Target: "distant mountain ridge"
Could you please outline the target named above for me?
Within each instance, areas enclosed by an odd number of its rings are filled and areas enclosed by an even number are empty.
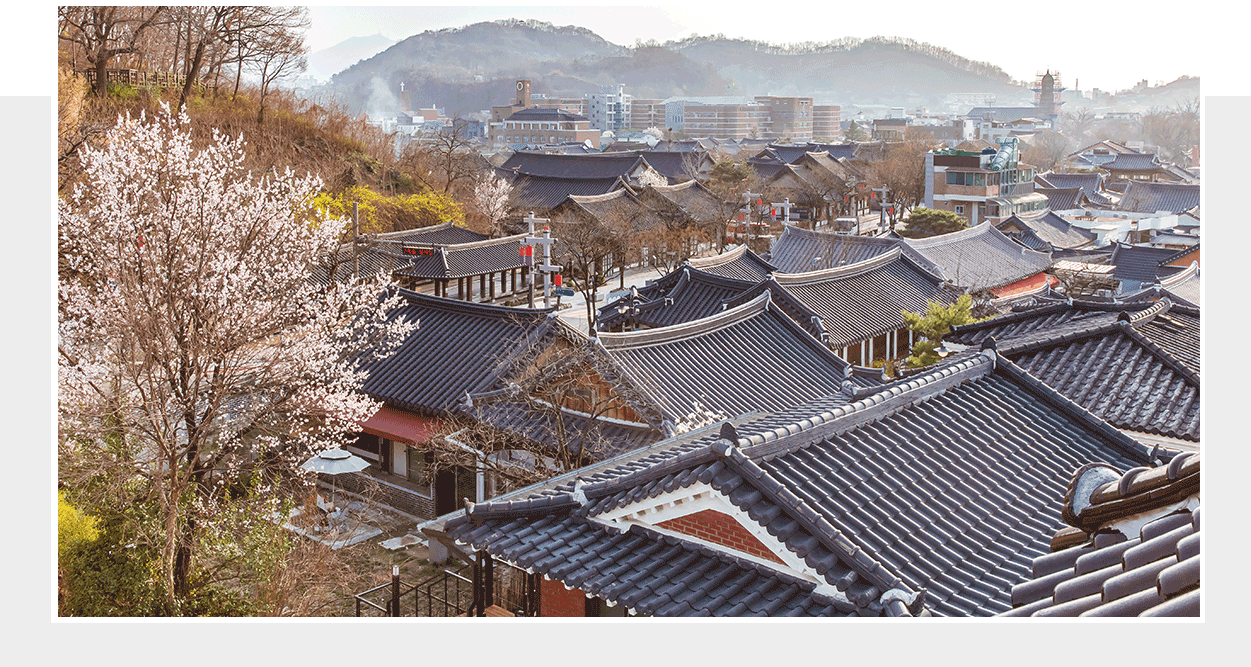
[[[588,29],[576,26],[555,26],[544,21],[510,19],[428,31],[414,35],[334,75],[330,85],[344,104],[356,112],[378,105],[379,91],[397,91],[404,81],[413,106],[439,105],[450,115],[465,115],[514,100],[516,79],[531,79],[534,93],[576,97],[599,90],[599,85],[621,83],[637,98],[662,99],[677,95],[768,95],[813,97],[816,104],[940,106],[949,92],[994,93],[1002,105],[1031,103],[1033,94],[993,64],[971,61],[940,47],[901,38],[842,39],[821,43],[779,45],[713,36],[696,36],[663,44],[648,42],[629,47],[612,44]]]
[[[308,61],[308,74],[319,80],[328,80],[333,75],[364,59],[371,57],[393,45],[396,42],[380,34],[375,34],[370,36],[350,38],[331,47],[310,54]]]

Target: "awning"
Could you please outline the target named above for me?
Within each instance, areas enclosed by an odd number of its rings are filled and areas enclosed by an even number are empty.
[[[441,429],[442,423],[437,419],[421,416],[386,406],[383,406],[380,410],[362,424],[360,428],[363,432],[410,445],[415,445],[426,442]]]

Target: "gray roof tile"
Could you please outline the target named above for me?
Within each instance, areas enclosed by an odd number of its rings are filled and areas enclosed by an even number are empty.
[[[1052,263],[1050,255],[1031,250],[1012,241],[993,225],[984,223],[964,230],[925,239],[905,239],[905,243],[931,263],[941,268],[943,278],[957,285],[971,289],[987,289],[1007,285],[1046,270]]]

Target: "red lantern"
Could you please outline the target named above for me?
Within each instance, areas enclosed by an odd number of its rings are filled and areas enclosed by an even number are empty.
[[[888,209],[888,213],[891,215],[893,215],[893,207],[889,207]]]
[[[763,204],[763,202],[761,198],[758,198],[757,202],[756,202],[758,206],[762,206]]]
[[[556,287],[562,287],[562,275],[558,273],[554,275],[553,280]]]
[[[871,199],[875,199],[876,198],[876,194],[875,192],[871,192]]]

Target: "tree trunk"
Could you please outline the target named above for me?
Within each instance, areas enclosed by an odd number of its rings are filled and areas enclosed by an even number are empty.
[[[184,108],[197,74],[202,63],[204,53],[206,45],[202,39],[196,49],[195,54],[189,66],[186,78],[180,96],[178,106],[180,110]]]
[[[104,98],[107,94],[107,65],[110,56],[105,51],[101,51],[97,55],[93,64],[96,75],[95,88],[95,93],[97,97]]]

